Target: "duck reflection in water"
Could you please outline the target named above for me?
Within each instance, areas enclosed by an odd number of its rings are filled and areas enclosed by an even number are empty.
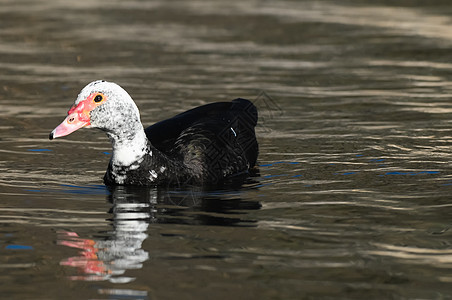
[[[246,210],[255,210],[261,207],[260,203],[253,201],[245,201],[240,198],[240,190],[216,191],[206,191],[196,187],[182,190],[125,186],[116,186],[110,188],[108,199],[112,206],[109,212],[112,216],[111,221],[112,228],[111,232],[96,232],[92,235],[104,236],[101,238],[82,238],[75,232],[62,231],[58,232],[58,245],[80,249],[79,255],[61,260],[60,265],[75,267],[79,270],[79,275],[70,277],[71,280],[100,281],[106,280],[116,283],[126,283],[134,280],[135,278],[122,275],[128,270],[142,268],[144,262],[149,259],[149,253],[141,247],[148,234],[148,227],[153,223],[164,223],[202,225],[242,226],[254,226],[254,221],[245,219]],[[233,211],[240,210],[240,214]]]

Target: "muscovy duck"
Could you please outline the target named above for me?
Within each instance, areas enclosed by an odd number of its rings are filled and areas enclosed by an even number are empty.
[[[113,152],[104,179],[105,185],[211,185],[218,184],[238,175],[245,175],[255,166],[258,154],[258,145],[255,134],[255,128],[258,116],[256,107],[248,100],[239,98],[229,102],[217,102],[197,107],[155,124],[145,129],[140,120],[139,110],[129,94],[116,83],[99,80],[90,83],[82,89],[64,121],[50,133],[49,139],[65,136],[83,127],[93,127],[105,131],[112,144]]]

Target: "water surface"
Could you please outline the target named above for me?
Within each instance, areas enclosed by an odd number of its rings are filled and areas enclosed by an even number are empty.
[[[361,1],[168,1],[18,1],[0,0],[0,288],[5,299],[212,299],[322,299],[446,299],[452,296],[451,206],[452,176],[451,160],[452,6],[446,1],[413,2]],[[196,188],[119,188],[108,190],[101,182],[112,150],[103,132],[85,129],[50,143],[48,133],[61,122],[81,87],[97,78],[115,81],[129,91],[140,109],[145,126],[201,104],[243,97],[254,101],[261,114],[257,132],[260,145],[259,174],[239,188],[206,191]]]

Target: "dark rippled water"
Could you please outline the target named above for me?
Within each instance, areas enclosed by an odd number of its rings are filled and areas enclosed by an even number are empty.
[[[452,122],[452,5],[446,1],[413,2],[363,1],[116,1],[44,1],[0,0],[0,294],[4,299],[448,299],[452,297],[451,195],[452,191]],[[200,104],[242,97],[253,100],[259,108],[260,174],[238,189],[219,190],[119,188],[107,191],[101,180],[109,159],[110,146],[102,132],[87,129],[50,143],[46,136],[62,120],[82,86],[95,79],[113,80],[127,89],[140,107],[143,123],[150,124]]]

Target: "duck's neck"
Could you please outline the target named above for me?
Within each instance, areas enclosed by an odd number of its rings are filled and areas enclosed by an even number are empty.
[[[144,130],[140,122],[140,127],[135,129],[132,134],[129,133],[125,135],[109,132],[107,134],[112,143],[113,151],[109,167],[104,177],[104,182],[108,185],[115,184],[152,185],[161,182],[168,182],[168,184],[178,184],[187,182],[196,175],[189,171],[183,163],[172,159],[153,146],[147,138]]]
[[[122,132],[118,133],[107,132],[107,135],[111,141],[113,150],[111,162],[116,166],[121,167],[127,167],[143,159],[144,156],[148,150],[148,141],[142,125],[138,124],[134,129],[133,133],[126,133]]]

